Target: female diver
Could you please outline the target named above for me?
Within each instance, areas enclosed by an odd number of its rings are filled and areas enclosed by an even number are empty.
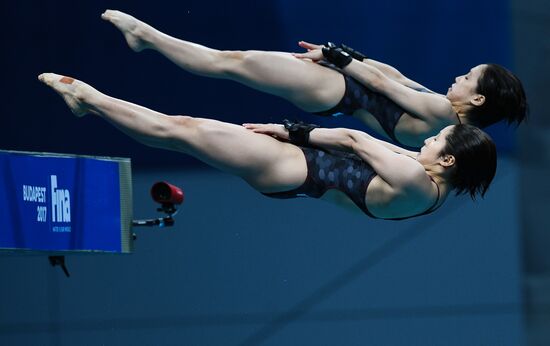
[[[258,191],[270,197],[285,198],[304,196],[328,199],[334,202],[355,206],[370,217],[389,219],[402,219],[431,213],[442,204],[450,192],[467,193],[474,199],[477,194],[484,195],[494,177],[496,168],[496,147],[484,132],[473,126],[464,124],[446,126],[436,135],[427,139],[419,152],[413,152],[374,138],[364,132],[342,128],[326,129],[300,123],[270,124],[246,124],[240,126],[209,119],[195,118],[187,116],[170,116],[103,94],[89,85],[75,79],[47,72],[37,77],[61,95],[73,113],[80,116],[90,113],[103,118],[136,140],[149,146],[181,152],[192,156],[220,170],[240,177]]]
[[[116,26],[124,35],[130,47],[137,52],[146,49],[156,50],[185,70],[198,75],[234,80],[255,89],[284,98],[303,110],[321,115],[347,114],[359,119],[378,133],[401,145],[418,148],[422,146],[425,138],[433,136],[449,125],[460,124],[469,124],[482,128],[502,120],[520,123],[525,118],[527,111],[526,97],[520,80],[505,68],[494,64],[482,64],[474,67],[466,74],[458,77],[445,95],[440,95],[405,77],[393,67],[368,58],[346,47],[326,47],[300,42],[309,52],[302,54],[262,51],[220,51],[172,37],[129,15],[119,11],[107,10],[101,17]]]

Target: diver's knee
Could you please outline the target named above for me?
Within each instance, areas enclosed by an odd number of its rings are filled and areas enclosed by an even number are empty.
[[[174,119],[174,128],[179,132],[184,131],[190,135],[192,133],[199,136],[207,136],[211,132],[219,130],[219,126],[216,126],[217,122],[211,119],[199,118],[183,115],[180,115],[171,117]]]
[[[224,60],[233,61],[241,61],[245,59],[246,54],[244,51],[234,50],[224,50],[218,52],[220,59]]]
[[[198,126],[198,119],[189,116],[181,115],[175,116],[168,116],[170,121],[166,133],[168,138],[177,138],[183,133],[187,134],[192,131],[195,131]]]
[[[189,116],[179,115],[168,116],[169,121],[166,124],[164,134],[162,137],[165,141],[165,145],[170,148],[175,150],[179,150],[183,143],[188,143],[197,137],[197,130],[200,125],[200,120]]]
[[[246,51],[221,51],[218,53],[219,55],[217,66],[221,71],[220,72],[224,73],[229,76],[238,75],[242,72],[245,65],[250,58],[250,54]]]
[[[190,128],[196,126],[197,121],[198,120],[190,116],[182,115],[178,115],[176,116],[171,116],[175,126],[179,127],[183,127]]]

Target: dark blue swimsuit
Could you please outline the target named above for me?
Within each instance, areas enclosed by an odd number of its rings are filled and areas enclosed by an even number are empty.
[[[317,112],[314,114],[326,116],[336,116],[342,114],[352,115],[357,109],[364,109],[374,116],[381,126],[389,138],[391,138],[395,143],[402,144],[395,138],[395,127],[401,117],[406,111],[401,107],[384,95],[373,91],[368,88],[355,79],[345,74],[333,65],[325,62],[320,62],[321,65],[335,70],[343,74],[345,81],[345,94],[337,105],[327,111]],[[417,91],[430,92],[426,89],[421,89]]]
[[[300,147],[304,153],[306,159],[308,171],[307,177],[304,183],[297,188],[289,191],[263,194],[269,197],[286,199],[290,198],[305,197],[320,198],[328,189],[336,189],[346,194],[364,213],[373,218],[378,218],[371,214],[367,208],[365,200],[367,189],[370,182],[377,174],[369,164],[354,154],[335,151],[336,152],[330,152],[318,149],[306,147]],[[391,220],[401,220],[430,213],[435,210],[440,198],[439,185],[438,188],[438,197],[434,204],[426,211],[420,214],[408,217],[388,219]]]

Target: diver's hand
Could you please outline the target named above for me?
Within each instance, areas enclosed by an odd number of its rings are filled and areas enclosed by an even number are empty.
[[[292,53],[293,56],[300,59],[310,59],[315,62],[319,61],[323,59],[324,59],[323,53],[321,48],[319,49],[309,50],[308,52],[304,53]]]
[[[301,47],[308,50],[308,51],[313,50],[321,49],[325,46],[321,45],[315,44],[304,41],[299,41],[298,44]]]
[[[245,123],[241,125],[249,130],[250,130],[256,133],[268,135],[278,139],[289,140],[289,133],[287,129],[283,125],[279,124],[259,124]]]

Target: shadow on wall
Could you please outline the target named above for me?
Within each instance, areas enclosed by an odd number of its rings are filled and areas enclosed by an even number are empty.
[[[0,286],[0,297],[6,297],[0,310],[0,342],[8,345],[39,344],[48,336],[61,341],[53,344],[70,345],[86,339],[90,344],[144,345],[152,344],[245,345],[364,345],[366,341],[383,345],[425,345],[429,334],[430,345],[521,345],[521,314],[517,211],[517,169],[514,162],[504,159],[500,162],[498,175],[486,199],[475,203],[463,198],[452,198],[434,214],[402,222],[373,220],[317,200],[301,199],[282,201],[263,197],[238,179],[212,171],[134,171],[135,215],[147,217],[156,207],[147,194],[151,184],[163,178],[184,188],[186,198],[173,229],[139,230],[134,254],[127,256],[85,256],[68,258],[72,277],[66,280],[60,270],[48,268],[45,258],[4,257],[0,263],[0,271],[10,278],[9,284]]]

